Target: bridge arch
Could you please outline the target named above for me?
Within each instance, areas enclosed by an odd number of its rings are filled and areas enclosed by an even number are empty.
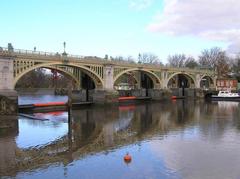
[[[130,68],[132,69],[128,69],[121,72],[114,77],[114,85],[115,83],[121,76],[130,72],[139,71],[145,72],[145,73],[152,81],[155,89],[156,88],[160,88],[161,82],[160,84],[160,79],[156,74],[151,71],[145,69],[139,68]]]
[[[103,79],[95,72],[84,66],[75,64],[73,63],[65,63],[54,62],[50,63],[44,63],[36,65],[33,66],[27,69],[26,69],[22,72],[16,76],[15,76],[13,84],[15,87],[16,83],[20,80],[20,78],[29,72],[36,69],[41,68],[46,68],[55,69],[56,66],[60,65],[62,66],[75,67],[80,69],[90,77],[94,82],[96,88],[103,88]],[[73,77],[73,75],[70,76]],[[65,72],[64,69],[63,71]]]
[[[214,86],[215,82],[214,84],[214,80],[211,76],[207,75],[204,75],[200,78],[199,83],[200,84],[198,84],[200,88],[208,88]]]
[[[175,76],[180,75],[184,76],[188,81],[189,82],[190,82],[189,86],[190,88],[193,87],[195,88],[196,86],[196,82],[195,78],[191,75],[187,73],[180,72],[176,72],[178,73],[175,73],[169,76],[166,82],[167,88],[169,85],[170,80],[172,80]],[[193,86],[191,85],[193,82]]]
[[[117,78],[115,82],[114,80],[114,87],[115,87],[119,84],[123,83],[124,82],[128,82],[130,86],[131,85],[134,85],[139,84],[139,80],[136,75],[136,74],[129,72],[122,74],[118,79]]]
[[[77,86],[79,87],[81,83],[80,83],[79,79],[77,79],[74,75],[69,72],[66,71],[62,69],[51,66],[45,66],[40,68],[45,68],[51,70],[55,70],[60,73],[65,75],[73,79]],[[16,84],[15,82],[14,87],[16,87],[17,83],[24,75],[28,73],[29,72],[26,73],[20,77],[18,81],[16,81]]]

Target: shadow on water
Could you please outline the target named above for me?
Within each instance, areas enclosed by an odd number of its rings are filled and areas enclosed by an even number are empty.
[[[163,138],[169,138],[173,135],[180,135],[197,128],[198,130],[197,137],[217,140],[223,137],[228,130],[230,126],[234,126],[233,129],[239,132],[240,128],[239,115],[240,117],[239,103],[218,103],[184,100],[178,100],[161,103],[153,103],[124,106],[90,107],[86,109],[72,110],[68,120],[60,120],[59,123],[65,123],[67,128],[67,133],[60,133],[60,137],[43,145],[36,147],[32,146],[26,148],[22,148],[17,145],[16,140],[18,133],[15,132],[7,135],[0,134],[0,176],[16,176],[19,172],[22,173],[29,171],[34,171],[38,169],[58,163],[66,166],[76,161],[80,161],[89,156],[97,156],[102,153],[120,150],[125,147],[131,148],[132,144],[143,143],[147,141],[163,140]],[[29,135],[34,135],[34,130],[30,124],[32,120],[24,121],[27,126],[25,129],[29,131]],[[45,122],[45,126],[37,126],[43,129],[47,126],[53,130],[57,130],[59,126],[54,127],[50,125],[52,121]],[[21,119],[19,125],[21,126],[23,122]]]

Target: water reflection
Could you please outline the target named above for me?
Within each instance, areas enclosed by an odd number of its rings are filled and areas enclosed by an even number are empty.
[[[40,103],[56,102],[67,102],[68,98],[67,96],[50,95],[34,94],[36,95],[30,94],[24,94],[26,95],[20,94],[18,98],[18,104],[22,105],[25,104],[32,104],[42,102]]]
[[[19,120],[19,133],[16,138],[14,135],[0,137],[1,154],[5,154],[0,159],[0,176],[9,175],[21,178],[33,178],[54,177],[61,178],[65,177],[70,178],[157,178],[229,178],[238,176],[238,172],[237,167],[240,161],[238,154],[240,147],[240,143],[238,142],[240,125],[239,118],[240,114],[239,107],[239,103],[233,102],[207,102],[181,100],[171,102],[142,104],[138,105],[124,106],[93,107],[87,109],[73,110],[69,123],[67,123],[67,113],[60,113],[34,114],[50,120],[46,121],[36,121],[23,119]],[[122,158],[128,151],[133,157],[133,161],[127,167]],[[31,170],[33,173],[26,173]]]

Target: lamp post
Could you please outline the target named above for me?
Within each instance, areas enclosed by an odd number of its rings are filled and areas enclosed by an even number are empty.
[[[64,40],[63,44],[64,48],[64,53],[66,53],[65,50],[66,46],[66,42]]]
[[[62,54],[63,56],[67,56],[66,49],[66,42],[65,41],[63,42],[64,52]]]

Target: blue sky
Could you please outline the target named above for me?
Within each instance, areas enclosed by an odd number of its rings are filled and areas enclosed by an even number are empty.
[[[0,14],[1,18],[0,42],[0,46],[7,46],[7,43],[11,42],[15,48],[22,49],[33,49],[35,45],[39,51],[59,52],[63,52],[63,42],[66,41],[67,45],[66,52],[77,55],[96,56],[104,57],[105,53],[111,56],[130,56],[137,57],[138,53],[149,52],[156,54],[165,63],[168,55],[172,55],[176,53],[184,53],[188,55],[197,56],[202,50],[216,46],[226,49],[231,44],[230,40],[218,37],[213,39],[208,36],[210,31],[202,28],[200,32],[189,25],[185,15],[181,20],[174,22],[169,14],[178,13],[177,5],[185,5],[179,0],[103,0],[20,0],[12,0],[10,1],[2,1]],[[185,31],[181,31],[183,26],[189,29]],[[174,12],[169,13],[169,7]],[[167,3],[171,1],[176,5]],[[214,35],[210,34],[212,38],[216,33]]]

